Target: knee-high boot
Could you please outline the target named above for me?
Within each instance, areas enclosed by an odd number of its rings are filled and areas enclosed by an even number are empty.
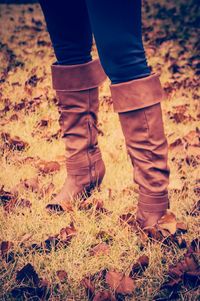
[[[168,145],[164,130],[161,106],[161,102],[164,98],[164,93],[158,75],[154,73],[146,77],[116,84],[111,84],[110,86],[113,103],[114,111],[118,113],[122,129],[125,139],[127,151],[131,159],[134,170],[134,180],[139,186],[139,193],[136,219],[142,228],[152,226],[164,215],[169,207],[168,189],[170,170],[168,164]]]
[[[53,88],[55,89],[58,100],[58,108],[60,115],[59,122],[66,148],[66,164],[67,176],[60,192],[53,199],[52,204],[48,204],[46,208],[52,211],[62,211],[66,210],[68,201],[81,196],[89,196],[94,188],[99,186],[103,179],[105,172],[105,167],[98,144],[97,138],[98,134],[97,128],[99,103],[98,96],[98,86],[107,78],[101,66],[99,59],[96,59],[87,63],[74,65],[62,65],[52,64],[52,76]]]

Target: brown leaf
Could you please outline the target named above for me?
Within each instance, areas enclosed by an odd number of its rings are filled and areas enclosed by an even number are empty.
[[[177,222],[175,214],[174,214],[171,212],[167,212],[164,216],[160,217],[162,218],[158,220],[158,227],[161,229],[168,230],[170,234],[175,234],[176,230]]]
[[[198,262],[193,254],[189,253],[186,253],[183,259],[179,261],[176,265],[170,266],[168,272],[168,279],[167,281],[163,283],[162,287],[165,288],[169,287],[173,287],[181,283],[187,284],[187,281],[190,281],[190,286],[191,284],[194,288],[197,287],[200,282],[200,270]]]
[[[33,266],[29,263],[25,265],[21,270],[17,271],[16,280],[19,284],[23,282],[24,283],[29,283],[30,281],[36,286],[38,286],[40,282],[40,280],[37,273],[36,272]]]
[[[163,236],[161,232],[161,231],[158,230],[157,227],[145,227],[143,230],[144,234],[140,233],[142,234],[141,238],[142,236],[142,241],[145,242],[146,242],[148,237],[152,238],[156,240],[161,241],[163,240]]]
[[[126,223],[131,226],[134,226],[136,222],[135,217],[135,215],[131,213],[128,213],[120,215],[120,222],[123,223],[125,222]]]
[[[12,242],[8,241],[2,241],[0,245],[1,254],[1,258],[2,257],[4,258],[9,252],[13,247],[14,245]]]
[[[29,86],[28,85],[32,87],[36,87],[39,80],[39,79],[35,73],[34,75],[33,75],[25,82],[25,86]]]
[[[116,299],[110,291],[99,291],[101,292],[97,292],[94,297],[93,301],[117,301]]]
[[[73,206],[71,201],[67,200],[62,203],[62,206],[53,202],[49,204],[47,204],[46,209],[49,214],[63,214],[63,212],[72,212],[74,211]]]
[[[32,247],[34,249],[37,251],[42,252],[48,253],[52,251],[53,250],[58,250],[59,248],[64,246],[64,243],[58,238],[59,234],[57,234],[53,236],[49,236],[45,241],[40,243],[39,245],[37,244],[33,244]]]
[[[132,293],[135,286],[133,279],[119,272],[112,271],[108,271],[106,274],[106,283],[114,290],[118,293],[127,294]]]
[[[58,270],[56,273],[58,277],[61,282],[65,282],[68,278],[67,272],[64,270]]]
[[[96,212],[96,214],[101,213],[109,213],[107,214],[111,213],[105,208],[104,209],[104,204],[103,200],[99,199],[89,199],[91,198],[84,200],[79,203],[79,209],[82,210],[87,210],[93,207],[95,208]]]
[[[189,166],[195,167],[199,165],[200,153],[200,147],[194,146],[187,146],[186,152],[185,161]]]
[[[9,133],[2,133],[1,136],[5,144],[5,146],[12,150],[16,150],[21,151],[25,149],[29,144],[26,142],[22,140],[21,139],[21,138],[17,136],[11,137]]]
[[[101,230],[96,234],[96,238],[99,239],[100,239],[107,244],[113,241],[113,239],[112,235],[103,230]]]
[[[179,152],[183,151],[184,147],[183,149],[183,143],[181,138],[177,138],[175,141],[169,144],[169,150],[173,150],[175,149],[177,151],[181,151]]]
[[[89,300],[94,296],[95,288],[94,284],[89,277],[86,277],[81,280],[81,284],[85,287],[87,296]]]
[[[33,178],[32,178],[24,180],[24,185],[26,189],[30,189],[32,191],[37,191],[39,187],[39,181],[37,177]]]
[[[143,255],[139,257],[137,261],[132,267],[131,271],[129,275],[132,279],[137,278],[137,276],[141,276],[144,271],[146,270],[149,265],[149,257],[145,255]]]
[[[177,222],[176,227],[178,231],[182,233],[186,233],[187,231],[187,225],[183,222]]]
[[[18,283],[17,287],[14,287],[11,291],[12,297],[16,300],[37,298],[39,300],[48,300],[50,296],[50,293],[48,289],[49,283],[44,279],[40,279],[33,266],[29,263],[28,264],[24,266],[21,270],[17,271],[16,280]]]
[[[4,190],[4,186],[3,185],[0,189],[0,199],[1,205],[4,205],[9,201],[17,197],[16,196],[14,193],[7,191]]]
[[[30,201],[25,199],[13,199],[11,200],[4,205],[4,210],[9,213],[13,212],[17,207],[24,208],[31,208],[32,205]]]
[[[193,240],[192,241],[189,248],[189,253],[193,253],[199,255],[200,255],[200,238],[197,238]]]
[[[90,251],[90,255],[94,256],[98,256],[104,254],[106,255],[109,254],[110,248],[107,244],[102,242],[102,243],[99,244],[93,247]]]
[[[196,130],[192,130],[187,133],[183,138],[190,146],[195,146],[199,147],[200,145],[200,132],[197,127]]]
[[[10,117],[10,121],[17,121],[19,118],[20,117],[16,114],[12,114]]]
[[[24,180],[21,180],[19,184],[18,184],[12,188],[12,193],[16,193],[21,190],[31,190],[33,192],[37,192],[39,188],[39,182],[37,177],[33,178],[27,179]]]
[[[176,235],[172,236],[172,239],[177,245],[180,249],[187,248],[187,244],[186,240],[181,236],[183,235],[179,236],[175,234]]]
[[[73,237],[77,235],[77,230],[75,229],[73,224],[65,228],[62,228],[60,231],[59,238],[64,242],[69,242]]]
[[[42,161],[41,159],[41,161],[37,163],[37,166],[41,172],[45,173],[49,173],[58,172],[60,169],[60,165],[59,163],[55,161],[51,161],[47,162],[48,161]]]
[[[185,258],[184,262],[181,262],[183,267],[183,270],[186,271],[196,271],[199,267],[198,263],[194,255],[192,254],[185,254]]]
[[[41,119],[37,124],[36,127],[47,127],[49,125],[49,121],[51,121],[47,118],[43,119],[45,118]]]
[[[52,194],[53,190],[54,192],[55,186],[51,181],[51,183],[43,185],[40,190],[40,194],[41,198],[43,198],[47,195],[48,195]]]
[[[187,111],[188,104],[183,104],[185,105],[174,106],[175,112],[176,113],[171,114],[171,118],[173,118],[174,119],[176,123],[182,123],[187,120],[188,120],[188,116]]]

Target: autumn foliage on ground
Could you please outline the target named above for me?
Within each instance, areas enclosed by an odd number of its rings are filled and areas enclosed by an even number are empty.
[[[116,300],[198,300],[200,279],[199,256],[200,252],[199,229],[200,187],[200,118],[199,93],[198,28],[199,8],[195,0],[173,1],[143,1],[143,37],[149,64],[154,72],[158,72],[167,97],[162,103],[163,119],[169,146],[169,165],[171,169],[169,191],[171,206],[170,210],[155,227],[140,231],[135,222],[138,187],[133,181],[133,170],[126,149],[117,114],[113,112],[108,80],[100,87],[99,136],[99,143],[106,166],[106,174],[100,190],[95,192],[87,201],[77,200],[68,204],[67,212],[57,215],[46,212],[45,207],[53,195],[59,191],[66,177],[64,144],[61,137],[58,121],[57,99],[51,85],[50,66],[55,59],[50,41],[39,5],[0,5],[0,153],[0,217],[1,221],[0,242],[0,300],[91,300],[95,301]],[[93,48],[93,58],[97,57],[97,51],[94,43]]]

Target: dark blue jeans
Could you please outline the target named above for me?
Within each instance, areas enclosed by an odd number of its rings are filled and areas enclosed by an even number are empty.
[[[45,0],[39,0],[44,15],[58,64],[71,65],[85,63],[92,60],[91,54],[92,44],[92,39],[94,35],[100,61],[105,72],[113,84],[129,81],[133,79],[148,76],[151,72],[146,60],[145,53],[142,41],[141,18],[141,0]]]

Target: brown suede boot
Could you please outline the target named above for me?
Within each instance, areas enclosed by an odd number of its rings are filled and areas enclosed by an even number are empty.
[[[139,190],[138,207],[136,215],[136,219],[141,228],[153,226],[166,212],[169,207],[168,189],[170,170],[168,164],[168,145],[164,130],[161,106],[161,102],[164,98],[164,93],[158,75],[154,73],[149,76],[122,83],[110,85],[113,102],[114,111],[118,112],[120,121],[125,139],[127,150],[134,168],[134,180],[139,186]]]
[[[46,208],[51,211],[63,211],[67,210],[69,202],[78,197],[85,199],[90,196],[93,189],[101,184],[105,173],[105,167],[98,144],[97,138],[98,134],[97,124],[98,120],[97,114],[99,109],[98,90],[98,86],[106,79],[106,75],[101,67],[99,59],[97,59],[84,64],[72,65],[52,65],[52,77],[53,87],[56,91],[58,102],[58,107],[60,115],[59,122],[62,131],[66,149],[66,162],[67,176],[60,192],[54,197],[52,204],[48,204]]]

